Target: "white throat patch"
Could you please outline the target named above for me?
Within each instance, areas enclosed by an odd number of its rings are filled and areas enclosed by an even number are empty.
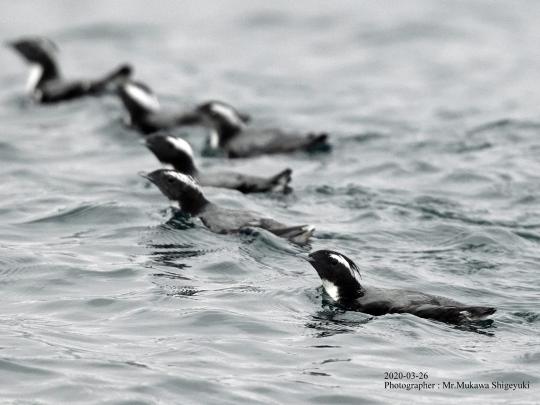
[[[209,146],[211,150],[216,150],[219,148],[219,144],[220,138],[218,133],[217,130],[213,129],[210,129],[209,140]]]
[[[156,96],[137,85],[132,83],[127,83],[124,87],[125,91],[129,96],[133,100],[139,105],[150,111],[156,111],[160,109],[160,105],[158,100]]]
[[[335,284],[328,280],[324,279],[322,279],[323,288],[324,288],[326,292],[333,300],[337,302],[340,299],[338,287]]]
[[[221,116],[225,120],[229,123],[236,126],[241,127],[243,126],[243,122],[237,114],[231,107],[224,104],[217,102],[211,103],[211,110],[216,114]]]
[[[193,157],[193,151],[191,147],[188,142],[183,139],[170,136],[167,136],[167,140],[175,149],[183,151],[185,153],[191,157]]]
[[[25,88],[27,93],[32,93],[35,89],[38,83],[41,78],[43,73],[43,69],[41,65],[37,64],[32,64],[30,70],[30,71]]]

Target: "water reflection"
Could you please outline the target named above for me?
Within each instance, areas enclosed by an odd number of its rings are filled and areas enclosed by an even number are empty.
[[[321,338],[348,333],[355,333],[357,329],[371,321],[374,317],[370,315],[359,312],[352,311],[348,311],[338,305],[323,294],[322,295],[322,309],[316,312],[305,325],[309,329],[314,329],[314,337]],[[318,292],[322,292],[322,287],[320,287]]]

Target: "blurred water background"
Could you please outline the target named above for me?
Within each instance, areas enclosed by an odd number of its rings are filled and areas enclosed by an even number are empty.
[[[303,250],[267,234],[233,236],[212,234],[197,221],[188,227],[159,192],[136,174],[160,166],[135,133],[122,125],[123,110],[115,97],[85,99],[46,107],[30,104],[22,94],[28,67],[7,48],[0,49],[0,397],[3,402],[21,404],[221,403],[371,403],[537,403],[539,379],[540,153],[540,3],[535,1],[294,1],[103,1],[1,1],[0,40],[31,34],[47,35],[60,45],[61,67],[67,77],[95,76],[126,60],[136,65],[136,77],[153,86],[165,107],[182,108],[210,98],[222,99],[253,115],[257,125],[331,132],[335,150],[329,155],[274,156],[234,161],[198,158],[201,166],[233,168],[262,174],[292,166],[294,194],[288,196],[248,195],[216,189],[207,192],[217,203],[259,211],[290,223],[312,223],[318,228],[312,249],[331,248],[347,254],[359,264],[366,284],[417,289],[470,303],[497,306],[494,325],[477,333],[406,315],[374,317],[342,311],[325,302],[315,270],[295,256]],[[384,371],[428,371],[430,381],[531,382],[529,391],[463,390],[401,391],[384,389]],[[180,130],[200,150],[205,132]]]

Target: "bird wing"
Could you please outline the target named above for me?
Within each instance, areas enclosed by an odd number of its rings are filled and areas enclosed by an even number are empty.
[[[292,169],[286,169],[270,177],[263,177],[224,171],[225,172],[209,172],[199,173],[198,178],[200,184],[204,186],[217,187],[233,189],[246,193],[272,191],[287,193],[292,191],[288,184],[291,182]]]
[[[67,100],[79,97],[87,93],[89,88],[89,83],[82,81],[73,81],[65,82],[67,81],[54,80],[46,83],[39,91],[41,91],[41,102],[53,102]]]
[[[405,312],[410,313],[423,318],[427,318],[449,323],[458,324],[476,319],[480,319],[492,314],[497,310],[491,307],[471,306],[442,306],[426,304],[411,308],[408,308]]]
[[[255,213],[249,211],[230,209],[221,207],[211,203],[199,216],[203,223],[212,231],[218,233],[230,233],[237,232],[245,227],[255,226],[259,226],[257,221],[258,215]]]
[[[231,189],[235,189],[245,193],[256,191],[264,191],[264,185],[266,181],[264,178],[255,176],[245,175],[233,172],[228,172],[210,172],[200,173],[198,177],[201,185],[205,186],[226,188]]]
[[[296,150],[302,149],[311,142],[306,134],[287,132],[276,129],[255,129],[247,128],[228,142],[226,148],[230,155],[234,157],[240,157],[251,156],[261,154],[268,154],[288,152]]]

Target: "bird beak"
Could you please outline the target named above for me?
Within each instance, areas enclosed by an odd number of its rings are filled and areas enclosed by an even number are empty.
[[[139,144],[141,144],[147,147],[147,148],[151,148],[152,144],[151,140],[148,138],[138,141],[141,143]],[[140,175],[143,172],[139,172]]]
[[[147,174],[149,173],[142,172],[138,172],[138,175],[152,182],[153,184],[153,179]]]
[[[250,123],[252,119],[250,115],[246,113],[239,113],[239,116],[241,120],[244,124]]]
[[[299,254],[298,257],[308,262],[313,263],[314,261],[314,259],[308,254]]]
[[[3,45],[10,48],[16,48],[16,42],[11,40],[9,41],[5,41],[4,40]]]
[[[58,53],[60,52],[59,48],[56,43],[48,38],[46,38],[45,41],[52,49],[53,51]]]

